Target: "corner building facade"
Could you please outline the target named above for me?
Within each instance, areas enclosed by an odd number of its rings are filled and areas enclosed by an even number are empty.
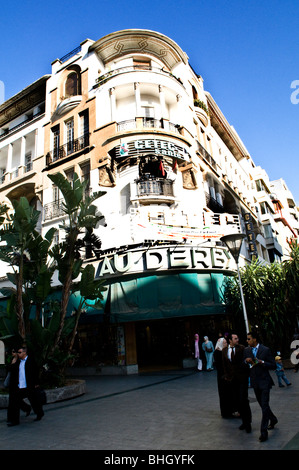
[[[243,244],[240,261],[241,265],[257,257],[266,262],[270,261],[255,185],[258,173],[251,157],[237,134],[227,121],[211,95],[204,89],[203,80],[190,66],[187,56],[173,40],[157,32],[133,29],[110,34],[96,41],[86,40],[68,56],[53,62],[51,75],[46,77],[45,110],[42,123],[43,141],[43,155],[37,155],[32,165],[39,165],[38,185],[31,184],[37,206],[42,208],[41,229],[43,234],[52,226],[57,228],[57,243],[62,239],[59,227],[63,218],[60,193],[47,176],[61,171],[70,180],[75,172],[88,182],[87,191],[107,191],[96,203],[106,220],[95,230],[102,242],[102,248],[95,254],[86,253],[85,263],[94,263],[98,277],[107,281],[102,311],[89,310],[82,316],[77,338],[78,366],[92,366],[103,372],[111,367],[122,373],[135,373],[147,366],[181,366],[190,355],[194,334],[207,335],[215,341],[220,330],[225,331],[231,327],[231,320],[226,314],[222,296],[225,279],[236,270],[235,262],[220,240],[221,235],[244,232],[248,237]],[[282,247],[277,243],[277,257],[283,256]],[[12,180],[15,195],[20,185]]]

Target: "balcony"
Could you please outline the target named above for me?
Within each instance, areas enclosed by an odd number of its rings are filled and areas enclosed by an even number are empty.
[[[65,214],[62,208],[63,206],[63,202],[61,201],[54,201],[56,202],[49,203],[44,205],[44,220],[51,220],[54,218],[63,216]]]
[[[217,174],[217,166],[216,162],[206,149],[197,141],[198,148],[197,152],[205,163],[207,163]]]
[[[108,72],[102,75],[96,79],[96,83],[93,88],[96,88],[102,85],[114,77],[122,74],[136,72],[149,72],[161,74],[166,75],[174,79],[182,85],[181,80],[175,76],[170,72],[160,68],[144,65],[136,65],[134,66],[128,66],[119,68]]]
[[[43,117],[45,114],[44,110],[43,110],[29,117],[25,115],[24,121],[23,121],[17,125],[9,129],[5,129],[3,133],[0,136],[0,141],[4,140],[6,138],[12,134],[33,123],[41,117]]]
[[[215,213],[222,213],[224,212],[224,208],[223,205],[218,202],[217,199],[210,195],[209,193],[205,192],[206,203],[207,207]]]
[[[56,148],[52,151],[46,154],[46,164],[47,166],[65,157],[76,153],[85,149],[89,146],[90,134],[86,134],[76,139],[71,141],[61,146]]]
[[[167,179],[159,178],[147,178],[143,179],[136,180],[136,187],[137,191],[136,195],[139,202],[148,203],[168,203],[173,204],[174,200],[173,181]]]
[[[138,118],[124,121],[117,123],[117,132],[121,132],[130,130],[141,129],[147,129],[151,128],[168,130],[168,131],[173,133],[180,134],[180,125],[176,124],[166,121],[163,119],[158,120],[153,118],[144,117],[142,118]]]

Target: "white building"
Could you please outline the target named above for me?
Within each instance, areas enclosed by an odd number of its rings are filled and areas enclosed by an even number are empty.
[[[96,265],[98,276],[106,279],[108,288],[102,311],[83,317],[78,336],[83,363],[121,364],[128,373],[151,363],[180,363],[184,357],[183,345],[191,341],[195,332],[217,338],[219,329],[229,329],[231,319],[226,315],[222,295],[225,278],[236,270],[235,263],[219,239],[224,234],[243,232],[248,236],[242,247],[240,265],[258,257],[263,263],[282,257],[284,246],[279,238],[281,225],[275,216],[275,208],[267,175],[255,164],[234,128],[230,125],[209,92],[204,89],[203,80],[190,66],[186,53],[171,39],[157,32],[133,29],[110,34],[96,41],[87,40],[67,56],[52,63],[52,74],[41,79],[44,89],[44,99],[30,108],[30,125],[24,124],[25,113],[17,113],[24,92],[0,106],[0,116],[3,132],[0,138],[0,160],[5,178],[0,186],[2,201],[9,202],[12,196],[28,195],[41,210],[41,230],[43,234],[52,226],[57,227],[57,241],[62,240],[58,226],[62,219],[61,196],[47,175],[60,172],[71,179],[74,171],[89,182],[89,191],[107,190],[106,195],[98,199],[99,209],[105,216],[105,222],[96,231],[102,242],[102,250],[84,262]],[[93,353],[84,358],[83,347],[86,343]],[[105,353],[103,345],[114,345],[114,353]],[[262,190],[257,189],[261,170],[264,185]],[[15,105],[13,119],[5,110]],[[10,134],[10,130],[20,123],[22,127]],[[39,106],[45,101],[45,110]]]

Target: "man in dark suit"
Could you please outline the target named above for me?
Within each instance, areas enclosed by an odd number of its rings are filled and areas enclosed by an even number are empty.
[[[222,351],[224,375],[224,379],[231,383],[233,397],[236,407],[240,414],[242,421],[242,425],[238,428],[241,430],[245,429],[247,433],[251,433],[251,411],[248,396],[248,386],[249,368],[244,361],[244,353],[245,347],[239,343],[239,338],[237,334],[229,334],[228,337],[229,345],[225,347]]]
[[[257,334],[253,332],[247,333],[247,340],[248,346],[244,352],[244,358],[250,367],[250,377],[251,385],[253,388],[258,402],[262,410],[261,433],[259,440],[262,442],[268,440],[268,429],[273,429],[275,425],[278,421],[269,406],[270,390],[274,383],[269,372],[269,370],[276,368],[275,360],[271,353],[269,348],[260,343]]]
[[[38,369],[34,360],[32,357],[27,355],[27,346],[22,346],[17,350],[18,360],[11,368],[11,372],[9,388],[9,398],[8,413],[9,419],[8,426],[18,425],[20,420],[20,410],[23,398],[28,398],[31,405],[34,411],[37,415],[35,421],[40,421],[44,414],[38,391],[39,386],[38,375]]]

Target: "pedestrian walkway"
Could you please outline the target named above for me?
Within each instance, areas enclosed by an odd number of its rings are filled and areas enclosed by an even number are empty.
[[[239,418],[224,419],[220,417],[216,372],[194,372],[189,370],[154,372],[128,376],[108,376],[86,377],[86,393],[77,398],[44,406],[45,416],[40,422],[33,422],[34,416],[22,416],[20,425],[9,428],[6,424],[6,409],[0,410],[0,450],[97,450],[114,451],[146,450],[167,451],[214,450],[264,450],[299,449],[299,400],[299,373],[288,370],[287,375],[292,383],[291,387],[279,388],[276,383],[277,379],[273,372],[273,378],[276,385],[272,388],[270,404],[279,421],[274,430],[269,431],[269,440],[261,444],[258,439],[261,414],[261,410],[255,399],[253,390],[249,389],[250,402],[253,416],[252,433],[248,434],[238,429],[240,422]]]

